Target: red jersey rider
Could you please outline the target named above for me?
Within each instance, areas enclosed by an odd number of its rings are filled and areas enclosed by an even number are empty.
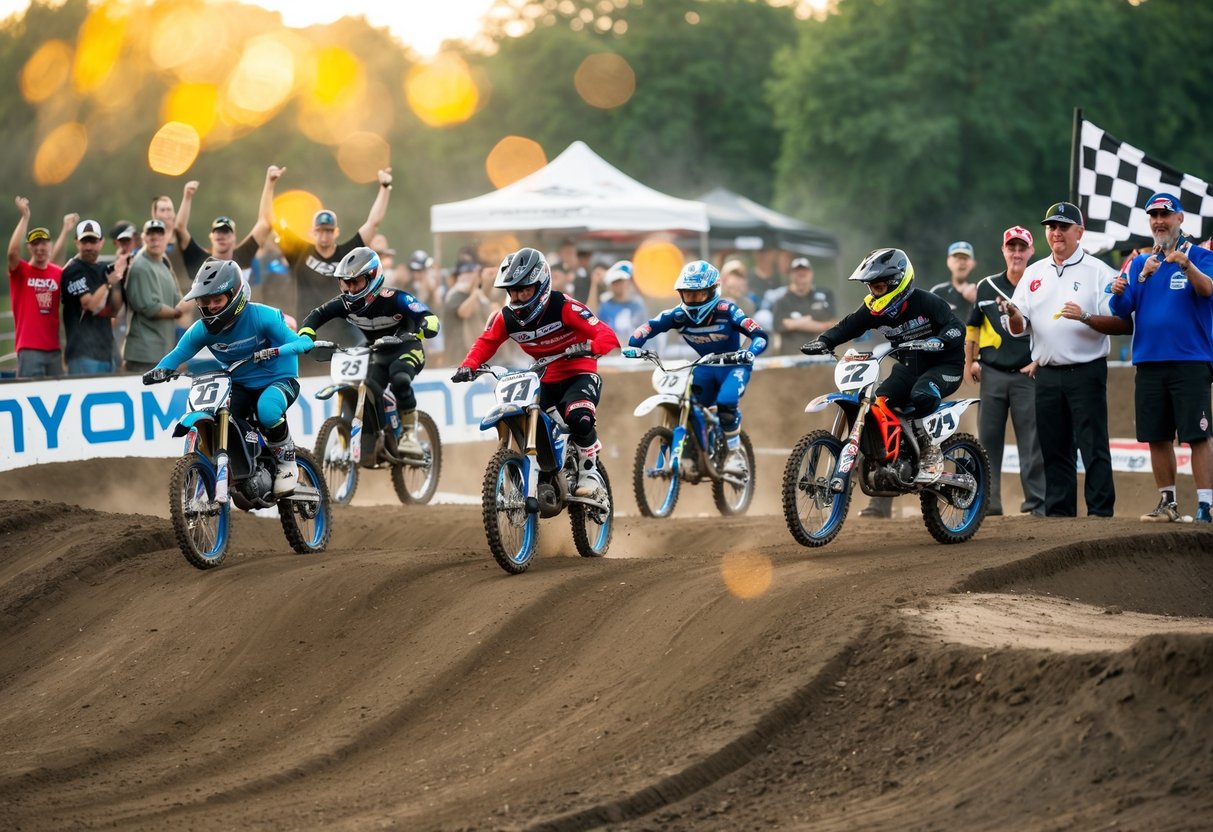
[[[595,416],[601,393],[601,379],[597,372],[597,355],[603,355],[619,347],[618,339],[613,330],[573,297],[552,290],[550,267],[543,255],[532,248],[523,248],[503,259],[493,287],[507,289],[509,301],[501,310],[491,315],[484,331],[472,346],[452,378],[456,382],[472,381],[474,370],[487,362],[507,339],[512,339],[530,356],[536,359],[564,353],[568,357],[549,366],[541,382],[540,406],[546,409],[557,405],[569,429],[574,449],[578,456],[578,477],[574,492],[578,496],[592,496],[603,484],[596,467],[596,458],[601,445],[597,438]]]

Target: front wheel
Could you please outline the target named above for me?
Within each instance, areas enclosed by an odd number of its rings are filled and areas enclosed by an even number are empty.
[[[834,492],[831,487],[831,480],[837,467],[843,444],[827,430],[817,430],[801,438],[793,449],[785,467],[782,485],[782,500],[785,522],[794,539],[803,546],[820,547],[832,541],[840,532],[848,510],[852,491],[852,477],[847,475],[842,492]]]
[[[491,459],[486,470],[482,486],[482,514],[488,545],[495,560],[507,573],[518,574],[526,571],[534,555],[538,533],[538,514],[527,511],[525,464],[524,458],[512,449],[500,448]]]
[[[177,460],[171,473],[169,489],[171,519],[178,545],[187,561],[198,569],[209,569],[219,566],[224,560],[230,536],[230,502],[219,503],[214,501],[216,483],[214,470],[197,452],[191,452]]]
[[[745,470],[741,477],[742,483],[738,485],[720,480],[714,480],[712,488],[715,505],[722,516],[732,516],[744,514],[752,502],[755,488],[755,456],[750,438],[746,432],[742,431],[739,436],[744,462]],[[726,450],[725,459],[729,456]]]
[[[961,485],[940,484],[919,494],[924,523],[931,535],[940,543],[947,544],[966,542],[972,538],[983,522],[988,504],[990,465],[985,449],[974,436],[958,432],[943,442],[940,449],[944,459],[944,475],[951,474],[965,484]]]
[[[600,458],[597,463],[598,472],[602,480],[605,493],[605,507],[601,508],[582,503],[570,503],[569,509],[571,528],[576,548],[581,557],[600,557],[606,554],[611,539],[613,528],[613,498],[607,473]]]
[[[429,414],[417,410],[417,423],[418,440],[423,450],[424,463],[393,465],[391,469],[391,478],[396,493],[401,502],[407,504],[426,504],[431,500],[437,489],[442,462],[442,447],[437,425]]]
[[[353,458],[350,424],[338,415],[326,420],[319,430],[314,448],[314,455],[321,462],[331,498],[334,503],[342,505],[350,503],[357,487],[359,474],[359,469]]]
[[[326,548],[331,535],[332,511],[329,492],[319,464],[311,453],[305,450],[296,449],[296,461],[298,470],[296,492],[278,500],[277,506],[284,534],[294,551],[303,554],[322,552]]]
[[[680,488],[680,476],[673,463],[673,431],[663,426],[656,426],[649,429],[641,439],[635,454],[633,469],[633,489],[640,513],[645,517],[662,518],[670,516],[677,502]]]

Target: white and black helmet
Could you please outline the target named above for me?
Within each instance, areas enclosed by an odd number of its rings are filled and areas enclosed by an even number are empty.
[[[233,261],[208,258],[199,269],[190,290],[183,299],[198,301],[205,297],[224,295],[229,300],[221,310],[213,314],[200,304],[198,306],[200,318],[208,332],[214,334],[225,330],[245,308],[251,293],[240,266]]]
[[[521,302],[509,301],[508,307],[522,324],[529,324],[536,320],[545,310],[551,295],[551,271],[548,263],[542,253],[532,248],[524,248],[505,257],[499,268],[494,287],[508,290],[512,288],[516,289],[534,285],[538,286],[535,293],[529,300]]]
[[[360,291],[351,293],[343,291],[341,295],[342,302],[349,311],[354,312],[361,311],[376,297],[384,282],[384,275],[379,255],[369,247],[360,246],[346,254],[335,269],[334,276],[339,279],[352,280],[362,276],[366,277],[366,284]]]

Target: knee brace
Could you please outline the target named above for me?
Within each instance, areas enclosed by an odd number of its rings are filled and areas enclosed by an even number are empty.
[[[402,369],[393,372],[390,378],[390,384],[392,391],[396,398],[398,410],[402,412],[408,412],[417,409],[416,397],[411,384],[413,377],[413,373]]]
[[[571,403],[565,411],[564,418],[570,430],[570,434],[574,442],[581,447],[589,447],[597,443],[597,439],[595,419],[596,407],[593,401],[586,400],[580,400]]]
[[[734,433],[739,430],[741,418],[739,408],[731,405],[717,404],[717,413],[722,429],[727,433]]]

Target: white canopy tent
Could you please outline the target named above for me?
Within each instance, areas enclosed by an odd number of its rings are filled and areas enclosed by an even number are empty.
[[[540,170],[498,190],[462,201],[431,206],[431,227],[437,251],[439,235],[453,233],[510,232],[526,231],[613,232],[699,231],[702,254],[707,256],[709,222],[706,208],[702,202],[671,197],[639,183],[602,159],[582,141],[576,141]]]

